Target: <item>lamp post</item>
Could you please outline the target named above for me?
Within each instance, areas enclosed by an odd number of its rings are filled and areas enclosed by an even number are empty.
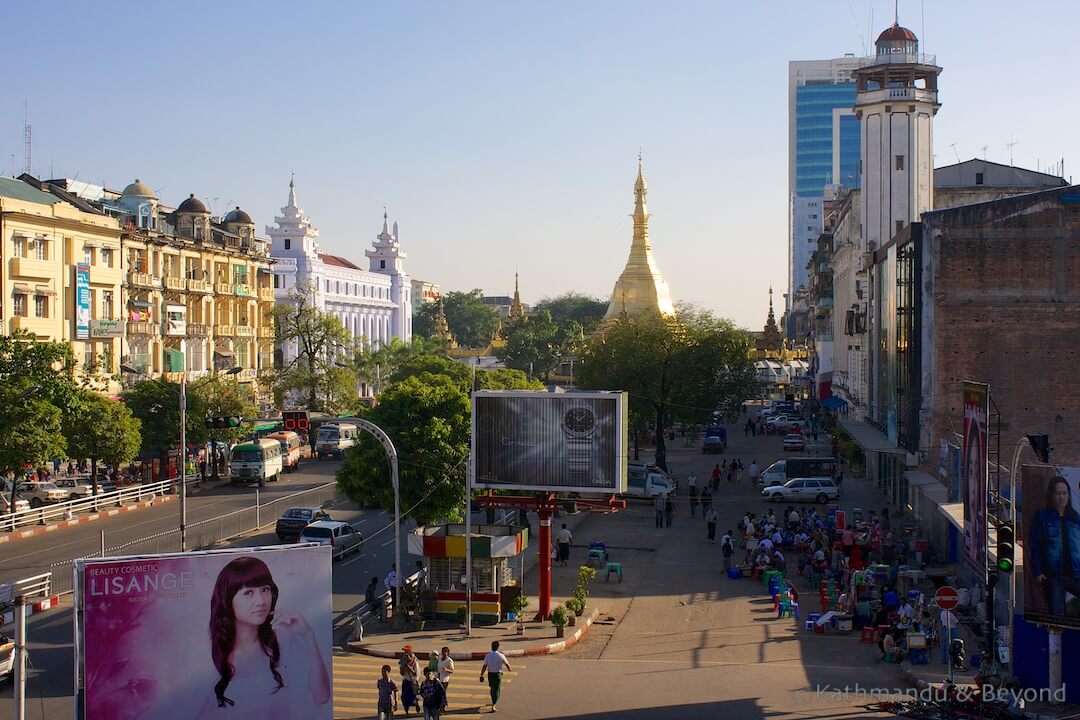
[[[180,552],[186,552],[186,518],[187,514],[186,501],[186,462],[187,458],[186,439],[186,406],[187,374],[186,369],[181,375],[179,389],[180,475]],[[160,383],[161,381],[130,365],[121,364],[119,369],[123,372],[140,375],[151,381]],[[242,367],[233,367],[226,371],[224,375],[236,375],[242,371]]]

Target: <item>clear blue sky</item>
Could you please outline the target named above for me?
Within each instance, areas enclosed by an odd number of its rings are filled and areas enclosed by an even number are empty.
[[[300,203],[320,229],[324,250],[359,260],[380,228],[383,204],[400,223],[410,273],[451,290],[479,287],[491,294],[509,293],[518,268],[525,302],[575,289],[607,298],[628,254],[636,154],[644,152],[655,255],[676,300],[696,302],[755,330],[764,323],[768,287],[785,288],[787,232],[787,62],[857,53],[893,20],[892,0],[817,0],[813,2],[202,2],[17,3],[5,8],[5,74],[0,86],[0,168],[22,172],[24,99],[33,125],[33,171],[40,176],[74,177],[119,188],[139,176],[174,205],[193,192],[223,212],[237,203],[254,216],[260,233],[286,199],[289,174],[295,170]],[[1080,141],[1075,130],[1080,98],[1069,62],[1080,25],[1080,2],[925,1],[900,0],[900,17],[942,64],[940,112],[935,125],[936,165],[975,155],[1006,163],[1011,135],[1016,164],[1028,167],[1065,157],[1067,175],[1080,166]]]

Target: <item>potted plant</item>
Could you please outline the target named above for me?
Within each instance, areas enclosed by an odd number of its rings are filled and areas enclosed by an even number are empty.
[[[521,635],[524,634],[524,618],[523,614],[528,606],[529,598],[523,594],[519,594],[510,601],[510,611],[516,616],[516,622],[517,634]]]
[[[457,620],[460,627],[464,630],[466,625],[467,614],[467,610],[465,606],[459,606],[456,611]]]
[[[588,586],[596,577],[597,571],[593,568],[585,565],[579,567],[577,582],[577,587],[574,594],[579,595],[584,599],[588,596]]]
[[[575,616],[581,617],[586,606],[586,597],[576,591],[566,603],[567,608],[573,612]]]
[[[569,621],[566,608],[562,606],[556,606],[551,613],[550,621],[556,629],[556,636],[560,638],[564,637],[565,628]]]

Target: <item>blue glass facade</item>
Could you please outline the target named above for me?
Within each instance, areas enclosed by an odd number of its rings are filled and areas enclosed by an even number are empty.
[[[859,123],[853,116],[840,116],[840,178],[833,178],[833,110],[837,108],[849,109],[855,104],[855,83],[826,83],[802,84],[795,88],[795,149],[796,195],[801,196],[821,196],[824,186],[831,183],[838,183],[850,187],[858,187]]]

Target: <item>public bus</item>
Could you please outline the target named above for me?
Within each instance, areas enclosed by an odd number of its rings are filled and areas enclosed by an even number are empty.
[[[280,430],[267,435],[265,439],[274,440],[278,441],[281,449],[283,469],[288,472],[294,472],[298,469],[301,457],[301,443],[300,436],[295,432]]]
[[[330,457],[341,458],[346,450],[354,446],[357,441],[359,430],[356,425],[348,423],[333,423],[320,426],[317,432],[316,447],[317,458]]]
[[[231,476],[233,484],[258,482],[261,487],[266,481],[279,481],[282,470],[282,456],[281,443],[277,440],[265,439],[239,444],[233,448],[231,464]]]

